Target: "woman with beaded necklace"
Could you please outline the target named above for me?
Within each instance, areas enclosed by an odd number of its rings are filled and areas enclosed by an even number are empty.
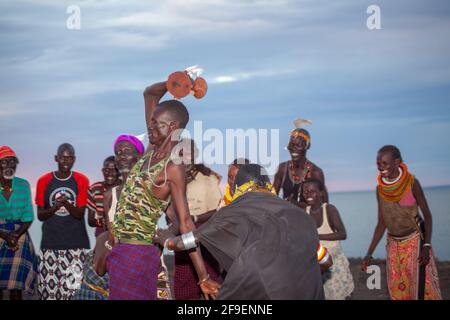
[[[374,232],[373,238],[362,264],[362,270],[366,270],[372,259],[372,254],[387,228],[388,233],[386,246],[387,252],[386,265],[388,288],[392,300],[438,300],[442,299],[439,286],[439,281],[435,262],[431,247],[432,217],[422,188],[418,180],[408,170],[397,147],[390,145],[386,145],[379,150],[377,158],[377,164],[379,172],[377,190],[378,212],[378,222]],[[420,208],[422,216],[418,213]]]

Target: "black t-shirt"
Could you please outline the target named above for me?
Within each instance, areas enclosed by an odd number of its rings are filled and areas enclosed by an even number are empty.
[[[78,220],[71,215],[65,207],[62,207],[51,217],[42,223],[42,232],[41,249],[67,250],[68,249],[89,249],[90,247],[84,219]],[[74,206],[83,207],[86,205],[87,193],[89,182],[86,176],[73,171],[70,177],[63,180],[56,177],[53,173],[49,173],[41,177],[38,182],[36,193],[36,204],[47,209],[53,207],[57,198],[64,194]]]

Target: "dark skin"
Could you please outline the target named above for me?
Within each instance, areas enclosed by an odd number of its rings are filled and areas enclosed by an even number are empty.
[[[230,186],[230,190],[232,195],[234,194],[233,185],[234,187],[235,178],[239,170],[239,169],[236,165],[232,164],[230,164],[228,170],[228,185]]]
[[[418,179],[415,177],[412,189],[413,195],[423,215],[424,221],[424,230],[425,228],[424,239],[424,243],[431,243],[432,229],[432,216],[422,188]],[[378,153],[377,158],[377,163],[378,169],[382,177],[388,180],[395,180],[399,174],[399,169],[402,159],[394,158],[392,154],[388,152],[384,153]],[[366,255],[361,265],[361,269],[365,272],[372,259],[371,256],[384,234],[386,227],[381,214],[380,200],[377,188],[376,192],[378,204],[378,220],[374,232],[373,237]],[[430,260],[430,247],[426,246],[421,248],[420,254],[417,262],[422,266],[426,266]],[[407,236],[417,229],[412,230],[400,235],[392,235],[399,237]]]
[[[106,222],[108,231],[103,233],[97,237],[94,253],[94,264],[96,273],[102,276],[108,271],[105,269],[106,265],[104,260],[109,254],[109,250],[104,245],[107,240],[110,244],[114,244],[114,237],[111,231],[112,230],[111,225],[112,221],[109,221],[108,213],[111,207],[112,201],[112,188],[105,192],[104,197],[105,221]],[[115,147],[115,164],[121,173],[122,181],[126,181],[129,173],[136,163],[140,158],[140,155],[133,144],[127,141],[120,141]],[[122,190],[123,185],[119,185],[116,190],[117,194],[116,195],[118,199]]]
[[[65,196],[62,196],[56,200],[54,206],[48,209],[38,206],[38,218],[40,221],[44,221],[52,217],[54,213],[64,206],[72,217],[79,220],[83,220],[85,209],[85,207],[76,207],[71,204]],[[57,161],[58,169],[54,174],[60,179],[65,179],[69,177],[74,164],[76,159],[74,151],[67,148],[60,150],[56,156],[55,154],[55,163]]]
[[[303,137],[299,136],[291,136],[289,142],[287,149],[290,153],[291,157],[291,161],[281,163],[278,168],[277,172],[275,175],[273,185],[278,196],[282,186],[282,182],[287,170],[290,170],[289,174],[289,175],[293,181],[293,175],[300,177],[302,177],[306,162],[307,158],[306,156],[307,152],[311,146]],[[313,164],[306,177],[307,178],[315,178],[321,181],[325,186],[325,178],[322,169]],[[328,194],[327,189],[323,192],[324,202],[328,202]],[[293,170],[289,169],[289,163],[293,163]],[[307,205],[304,203],[300,203],[299,206],[304,208]],[[294,202],[296,201],[296,199],[292,199],[292,195],[289,201]],[[300,183],[303,181],[299,180],[295,183]]]
[[[141,172],[148,170],[148,167],[155,164],[169,156],[173,148],[178,142],[171,139],[176,130],[181,129],[181,125],[178,119],[173,119],[162,107],[158,108],[157,106],[160,100],[167,91],[166,86],[166,82],[159,82],[145,89],[144,94],[145,112],[148,134],[151,146],[148,148],[147,152],[153,149],[153,153],[151,158],[145,162],[141,168]],[[180,233],[186,233],[195,230],[195,226],[190,216],[186,195],[186,181],[185,168],[181,165],[177,165],[170,161],[165,170],[158,175],[150,186],[153,193],[156,197],[162,200],[166,200],[170,196],[174,210],[178,216],[178,220],[180,224],[179,229]],[[220,286],[217,282],[210,280],[205,280],[207,277],[207,272],[199,249],[198,248],[189,254],[199,279],[204,280],[200,286],[207,300],[210,296],[214,298],[217,291]]]
[[[311,206],[311,210],[310,214],[314,219],[318,229],[323,223],[322,205],[323,203],[323,191],[320,190],[316,183],[305,183],[303,186],[303,196],[308,206]],[[319,240],[332,241],[336,241],[345,240],[347,237],[345,227],[342,221],[338,209],[334,206],[328,203],[327,210],[327,216],[330,227],[333,231],[333,233],[327,234],[323,234],[319,235]]]
[[[1,190],[3,197],[8,201],[9,201],[13,192],[12,187],[12,179],[5,178],[6,172],[16,171],[18,163],[18,159],[14,157],[6,157],[0,161],[0,183],[3,190]],[[18,244],[19,240],[27,231],[31,225],[32,222],[26,222],[21,224],[20,228],[17,230],[8,232],[6,231],[0,231],[0,238],[6,241],[8,247],[15,251],[18,249]],[[22,300],[22,290],[10,290],[10,300]],[[2,299],[3,295],[2,291],[0,289],[0,300]]]
[[[109,161],[105,160],[103,164],[102,172],[104,179],[104,184],[106,188],[106,192],[110,190],[112,188],[120,183],[119,176],[119,172],[117,169],[114,161]],[[95,217],[95,211],[88,209],[88,222],[91,227],[96,227],[97,223]],[[105,222],[104,217],[102,223],[104,226]]]

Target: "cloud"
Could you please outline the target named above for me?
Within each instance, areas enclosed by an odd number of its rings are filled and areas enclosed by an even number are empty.
[[[256,78],[267,78],[281,76],[293,73],[297,71],[293,69],[287,70],[281,70],[275,69],[277,70],[260,70],[245,72],[239,72],[223,75],[217,75],[219,76],[212,75],[208,82],[214,84],[218,84],[249,80]]]

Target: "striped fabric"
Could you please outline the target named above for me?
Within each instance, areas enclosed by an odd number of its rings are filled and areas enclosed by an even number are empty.
[[[3,193],[0,192],[0,219],[7,221],[14,221],[29,222],[33,221],[34,217],[33,211],[32,204],[31,192],[29,183],[25,179],[14,177],[12,183],[12,193],[8,201],[4,198]]]
[[[99,214],[103,214],[104,212],[104,206],[103,202],[104,198],[104,193],[106,190],[104,182],[97,182],[93,184],[89,187],[88,193],[88,197],[87,206],[90,210],[98,212]]]
[[[7,146],[0,146],[0,160],[9,157],[17,157],[16,153],[9,147]]]
[[[106,230],[106,226],[104,226],[102,219],[97,219],[97,216],[104,216],[104,194],[107,189],[104,182],[96,182],[90,186],[88,192],[87,205],[88,209],[95,212],[95,216],[97,226],[95,232],[96,237],[102,233]]]
[[[20,248],[16,251],[10,250],[4,240],[0,238],[0,290],[25,290],[32,294],[35,288],[35,284],[37,277],[37,258],[34,251],[34,248],[28,233],[26,233],[20,237],[18,243]],[[10,222],[6,223],[0,221],[0,230],[5,231],[12,231],[20,228],[21,222]]]

